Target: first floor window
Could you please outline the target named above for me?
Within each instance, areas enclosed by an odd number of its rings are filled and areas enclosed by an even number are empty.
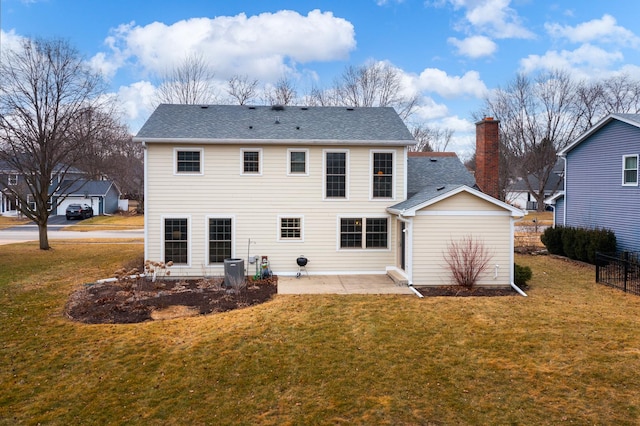
[[[196,174],[201,172],[201,150],[178,150],[176,153],[176,172],[179,173],[196,173]]]
[[[384,248],[388,248],[388,218],[342,218],[340,222],[340,248],[364,248],[369,249]]]
[[[623,185],[638,185],[638,155],[623,156]]]
[[[225,259],[232,257],[232,220],[229,218],[209,218],[209,263],[223,263]]]
[[[280,239],[287,240],[300,240],[302,233],[301,218],[297,217],[291,217],[287,218],[280,218]]]
[[[169,218],[164,220],[164,250],[165,254],[164,259],[164,263],[172,262],[175,264],[188,264],[188,247],[187,218]]]

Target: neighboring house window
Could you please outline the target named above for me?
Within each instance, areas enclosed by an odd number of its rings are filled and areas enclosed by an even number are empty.
[[[168,218],[164,220],[164,262],[167,263],[171,261],[175,264],[188,264],[188,245],[187,218]]]
[[[202,174],[202,149],[197,149],[193,150],[175,149],[176,169],[176,173],[181,174]]]
[[[373,183],[372,194],[373,198],[393,198],[393,169],[394,157],[392,152],[373,152],[372,165],[372,185]]]
[[[628,155],[623,157],[623,185],[636,186],[638,185],[638,155]]]
[[[346,198],[347,194],[347,152],[330,152],[325,152],[325,198]]]
[[[388,218],[340,218],[340,248],[362,248],[371,249],[388,248]]]
[[[293,175],[308,175],[307,165],[308,155],[308,150],[297,150],[290,149],[288,152],[288,157],[289,163],[288,174]]]
[[[280,240],[302,240],[302,218],[298,217],[280,217],[280,229],[279,233],[280,237]]]
[[[242,174],[253,174],[251,175],[261,174],[261,150],[257,149],[241,149],[242,157]]]
[[[17,185],[18,183],[18,175],[16,174],[11,174],[9,175],[8,176],[8,185]]]
[[[209,218],[209,263],[223,263],[225,259],[232,257],[232,219],[228,218]]]

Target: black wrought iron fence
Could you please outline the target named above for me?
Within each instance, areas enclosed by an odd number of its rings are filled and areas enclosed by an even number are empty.
[[[636,252],[606,253],[596,252],[596,282],[604,284],[636,295],[640,295],[640,253]]]

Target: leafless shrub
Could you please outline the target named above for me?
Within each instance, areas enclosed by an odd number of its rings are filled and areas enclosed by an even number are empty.
[[[163,278],[166,276],[170,276],[171,271],[167,269],[174,265],[172,261],[166,262],[168,263],[146,260],[144,264],[145,272],[147,275],[152,277],[152,282],[155,282],[157,278]]]
[[[482,241],[475,239],[470,234],[457,241],[450,241],[444,254],[445,260],[448,266],[453,279],[458,285],[470,289],[476,284],[479,277],[487,268],[488,264],[492,257],[489,251]]]

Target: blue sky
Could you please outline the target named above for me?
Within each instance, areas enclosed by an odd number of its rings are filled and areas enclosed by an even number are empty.
[[[553,69],[565,69],[579,79],[603,78],[623,72],[640,79],[640,3],[635,0],[616,1],[574,0],[543,1],[521,0],[336,0],[313,1],[293,0],[152,0],[0,0],[0,48],[12,47],[20,37],[62,37],[68,39],[109,82],[112,92],[118,96],[125,121],[135,133],[151,112],[150,105],[159,74],[192,53],[202,55],[213,67],[220,82],[220,103],[225,103],[224,82],[233,75],[239,74],[258,79],[263,87],[285,76],[294,82],[299,96],[313,87],[328,87],[347,65],[361,65],[368,61],[385,61],[402,74],[404,91],[419,94],[420,106],[412,121],[455,130],[455,139],[449,149],[466,158],[473,149],[474,130],[472,114],[479,111],[484,96],[491,90],[508,83],[518,72],[533,73]]]

